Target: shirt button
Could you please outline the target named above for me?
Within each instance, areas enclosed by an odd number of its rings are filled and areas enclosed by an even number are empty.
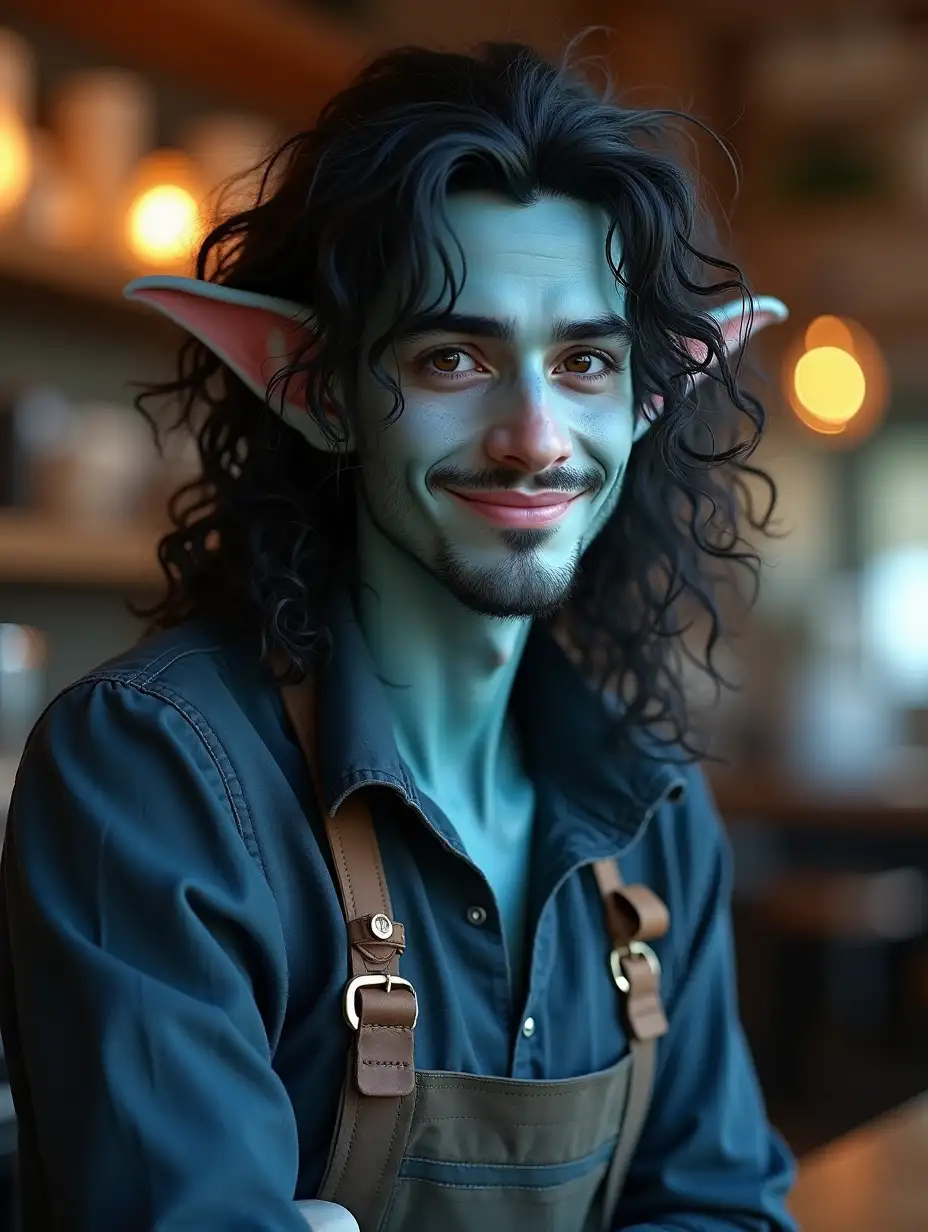
[[[486,923],[487,917],[487,912],[485,908],[479,905],[469,906],[466,912],[466,917],[469,923],[476,927],[481,927]]]
[[[525,1038],[530,1038],[534,1035],[536,1028],[536,1024],[533,1017],[527,1017],[522,1026],[522,1033]]]

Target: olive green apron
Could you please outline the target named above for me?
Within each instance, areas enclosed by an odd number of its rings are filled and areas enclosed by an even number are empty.
[[[413,1033],[419,1013],[414,990],[399,974],[399,959],[405,948],[405,929],[394,917],[375,833],[362,788],[352,793],[331,817],[320,790],[315,755],[312,689],[307,685],[283,689],[284,703],[311,770],[335,866],[349,941],[350,970],[343,1001],[343,1013],[354,1034],[330,1156],[319,1197],[349,1209],[364,1232],[604,1232],[612,1228],[623,1181],[646,1117],[652,1086],[656,1040],[668,1029],[660,999],[660,964],[646,942],[665,933],[669,924],[665,906],[646,886],[624,886],[614,860],[592,864],[604,907],[603,978],[611,978],[622,1001],[631,1048],[611,1069],[592,1075],[550,1082],[414,1070]]]

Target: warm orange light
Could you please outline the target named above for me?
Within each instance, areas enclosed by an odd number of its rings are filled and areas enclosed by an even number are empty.
[[[785,371],[786,389],[793,411],[804,425],[820,435],[841,437],[849,443],[858,440],[870,432],[883,414],[887,400],[888,384],[885,362],[876,341],[855,321],[831,315],[824,315],[814,319],[787,354]]]
[[[806,352],[796,363],[794,375],[794,387],[797,397],[810,414],[827,425],[845,425],[860,411],[866,396],[866,379],[860,364],[853,355],[835,346],[820,346]]]
[[[202,237],[203,225],[199,203],[201,194],[195,170],[187,157],[177,150],[157,150],[143,159],[136,171],[132,188],[132,196],[126,216],[126,241],[133,257],[147,265],[171,266],[189,263]]]
[[[128,240],[133,253],[142,260],[151,263],[166,262],[175,263],[188,258],[196,246],[200,231],[198,205],[192,194],[178,185],[165,184],[156,186],[141,193],[133,202],[130,208],[128,222]]]
[[[23,201],[29,189],[32,173],[32,151],[27,127],[14,111],[5,107],[0,109],[0,214],[8,214],[16,210]]]
[[[854,353],[854,336],[848,325],[839,317],[831,315],[823,315],[814,319],[807,328],[804,337],[807,350],[823,347],[835,347],[852,354]]]

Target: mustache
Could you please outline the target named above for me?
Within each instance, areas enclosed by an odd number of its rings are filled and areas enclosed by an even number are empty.
[[[604,486],[605,478],[601,471],[593,468],[575,468],[563,466],[531,476],[525,489],[527,477],[524,472],[509,468],[485,468],[475,472],[452,466],[441,466],[434,469],[427,478],[426,483],[430,491],[450,487],[462,490],[483,491],[509,490],[520,487],[529,492],[559,492],[572,495],[583,493],[597,493]]]

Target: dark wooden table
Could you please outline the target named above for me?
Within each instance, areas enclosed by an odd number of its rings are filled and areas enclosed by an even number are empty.
[[[800,1162],[799,1177],[791,1205],[803,1232],[925,1232],[928,1227],[928,1094],[813,1154]]]
[[[734,825],[749,821],[766,823],[776,828],[856,831],[901,836],[928,837],[928,794],[912,792],[906,795],[900,788],[894,795],[888,788],[884,794],[817,790],[792,784],[786,776],[762,772],[716,770],[708,776],[719,809],[726,821]]]

